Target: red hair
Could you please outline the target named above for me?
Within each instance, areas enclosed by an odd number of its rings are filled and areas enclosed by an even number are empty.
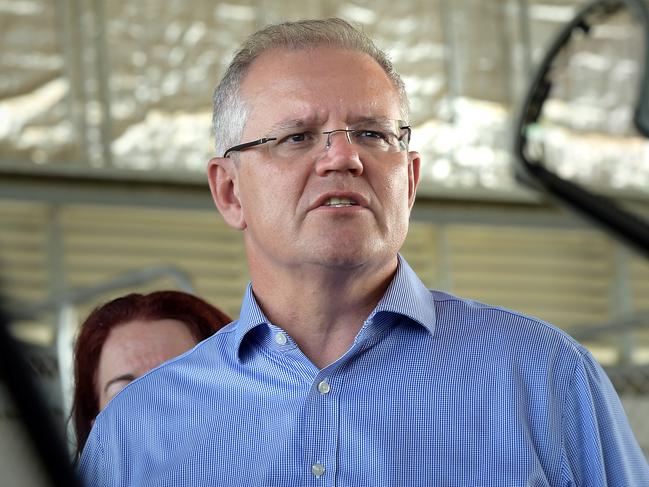
[[[81,326],[75,347],[74,373],[75,385],[71,415],[76,434],[77,456],[81,453],[92,426],[93,421],[99,412],[99,399],[96,394],[95,383],[100,354],[103,346],[112,328],[121,324],[137,320],[149,321],[171,319],[183,322],[198,342],[210,336],[224,326],[232,321],[228,315],[200,298],[180,291],[159,291],[144,295],[133,293],[113,300],[95,309],[87,318]]]

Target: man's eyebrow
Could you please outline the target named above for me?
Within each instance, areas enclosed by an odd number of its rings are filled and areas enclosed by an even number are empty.
[[[391,120],[387,117],[383,116],[364,116],[362,117],[358,117],[353,119],[353,124],[364,123],[373,123],[371,122],[380,123],[385,123]]]
[[[308,117],[303,119],[289,119],[280,121],[271,126],[267,133],[271,134],[274,132],[300,128],[318,126],[320,122],[314,117]],[[354,125],[360,123],[366,123],[370,122],[383,123],[391,119],[387,117],[383,116],[361,116],[357,117],[352,117],[349,121],[349,125]]]
[[[269,132],[271,133],[275,131],[280,131],[288,129],[299,128],[303,127],[307,125],[306,121],[302,119],[293,119],[289,120],[284,120],[277,123],[270,127]]]
[[[107,389],[113,384],[119,382],[126,381],[130,381],[128,382],[135,380],[135,376],[131,374],[124,374],[114,378],[107,382],[104,388],[104,392],[107,392]]]

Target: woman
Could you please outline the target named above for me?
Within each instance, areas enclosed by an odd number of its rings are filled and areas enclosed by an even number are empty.
[[[81,326],[75,347],[75,388],[71,416],[76,434],[77,456],[81,453],[95,418],[112,397],[129,383],[160,364],[186,351],[230,322],[230,317],[217,308],[195,296],[180,291],[158,291],[146,295],[130,294],[113,300],[94,310]]]

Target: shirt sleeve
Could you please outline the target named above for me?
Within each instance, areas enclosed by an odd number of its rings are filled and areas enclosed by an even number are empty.
[[[564,460],[563,479],[566,486],[597,485],[617,487],[649,486],[649,466],[632,432],[620,401],[610,381],[601,367],[587,350],[582,348],[578,351],[580,358],[576,364],[564,406],[563,423],[563,436]]]

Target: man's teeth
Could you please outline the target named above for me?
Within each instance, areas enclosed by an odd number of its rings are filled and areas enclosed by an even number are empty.
[[[331,197],[325,202],[325,206],[334,207],[346,207],[356,205],[358,204],[353,200],[347,198],[343,198]]]

